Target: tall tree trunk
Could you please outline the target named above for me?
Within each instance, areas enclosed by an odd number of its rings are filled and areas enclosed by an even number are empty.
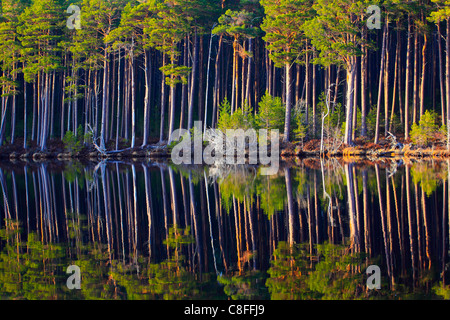
[[[24,129],[24,135],[23,148],[26,149],[27,149],[27,83],[24,79],[24,121],[23,125]]]
[[[384,72],[385,65],[385,61],[387,30],[387,25],[385,25],[383,33],[382,47],[381,58],[381,62],[379,78],[378,94],[377,105],[376,123],[375,128],[375,133],[374,144],[378,144],[379,140],[380,124],[381,100],[382,94],[382,87]]]
[[[418,82],[419,78],[419,38],[418,33],[417,26],[416,26],[414,34],[414,68],[413,89],[413,124],[417,122],[417,110],[418,102],[419,86]]]
[[[409,113],[410,113],[409,109],[410,99],[409,101],[410,95],[410,81],[411,57],[410,59],[411,53],[411,20],[410,15],[408,15],[407,38],[407,52],[406,59],[405,82],[405,111],[404,115],[405,135],[405,140],[409,139],[409,130],[410,126],[409,119]]]
[[[250,106],[252,106],[252,103],[250,97],[251,82],[252,76],[251,78],[252,73],[253,55],[253,39],[249,37],[249,41],[248,52],[250,52],[247,63],[247,81],[246,86],[245,99],[249,105]]]
[[[396,50],[394,66],[394,72],[393,89],[393,93],[391,110],[391,114],[390,118],[388,131],[392,132],[393,126],[393,121],[395,113],[395,107],[397,91],[397,81],[399,81],[398,73],[398,69],[400,57],[400,39],[399,35],[400,33],[398,29],[397,30],[397,39]]]
[[[199,48],[197,30],[195,30],[194,41],[194,52],[192,66],[191,84],[189,101],[188,112],[188,122],[187,129],[190,130],[193,126],[193,116],[196,86],[197,81],[198,65]]]
[[[209,47],[207,65],[206,87],[205,99],[205,103],[204,122],[203,133],[205,133],[206,132],[207,122],[208,104],[209,98],[209,83],[210,67],[211,55],[212,45],[212,41],[213,35],[212,32],[210,36]]]
[[[179,128],[182,129],[184,125],[185,120],[185,116],[187,100],[188,92],[187,93],[188,85],[184,83],[182,85],[181,102],[180,123]],[[184,41],[184,45],[183,46],[184,50],[183,55],[183,64],[184,66],[188,66],[188,46],[189,38],[186,34]]]
[[[169,121],[169,131],[168,142],[169,144],[172,140],[172,134],[174,130],[175,115],[176,97],[176,86],[177,85],[173,84],[174,79],[174,75],[172,74],[169,76],[171,77],[170,94],[170,100]]]
[[[150,114],[150,99],[151,77],[151,60],[149,56],[150,52],[144,49],[144,66],[145,86],[144,109],[143,142],[142,147],[146,146],[148,143],[149,130]]]
[[[450,18],[447,18],[447,22],[446,49],[446,84],[447,110],[447,149],[450,150]]]
[[[131,80],[131,117],[132,125],[131,129],[132,133],[131,148],[135,148],[136,136],[136,123],[135,92],[135,85],[134,64],[134,40],[133,38],[132,43],[130,55],[130,62],[131,76],[130,74]]]
[[[346,105],[346,126],[345,130],[344,143],[348,145],[352,145],[353,117],[353,104],[354,100],[353,98],[354,90],[354,86],[356,75],[356,57],[348,56],[347,71],[347,82]]]
[[[118,65],[117,86],[117,107],[116,122],[116,126],[115,149],[118,150],[119,148],[119,133],[120,125],[121,95],[121,50],[119,47],[118,54]]]
[[[232,88],[231,109],[231,114],[233,114],[237,107],[236,105],[237,87],[237,50],[238,44],[236,36],[233,42],[233,57],[232,84]]]
[[[389,22],[387,19],[386,24],[386,39],[385,56],[384,79],[384,106],[385,104],[384,113],[384,133],[385,137],[389,134],[387,134],[389,127],[389,75],[390,69],[389,71],[390,53],[390,37],[389,26]]]
[[[217,113],[219,102],[219,72],[220,64],[219,66],[220,59],[220,55],[222,50],[223,36],[224,35],[220,35],[218,46],[215,63],[215,69],[214,90],[213,106],[212,117],[212,128],[216,128],[217,117]]]
[[[422,51],[422,71],[420,87],[420,98],[419,103],[420,117],[423,115],[424,111],[425,88],[426,64],[426,53],[428,38],[426,32],[424,35],[424,41]]]
[[[161,75],[162,79],[161,80],[161,96],[160,107],[161,111],[160,124],[160,135],[159,142],[162,143],[164,139],[165,115],[165,86],[166,88],[165,81],[165,77],[163,73]],[[164,53],[162,55],[162,65],[164,68],[165,64],[165,61],[166,57]]]
[[[103,151],[104,150],[106,149],[105,144],[105,131],[107,124],[106,125],[107,118],[106,120],[107,111],[106,113],[107,105],[107,89],[109,76],[108,73],[108,52],[107,54],[108,47],[109,46],[105,45],[104,51],[104,61],[103,70],[104,68],[103,77],[103,87],[102,108],[101,128],[100,131],[100,147]]]
[[[442,56],[442,40],[441,38],[442,36],[439,22],[437,25],[438,30],[437,37],[438,45],[439,73],[440,96],[441,105],[442,125],[446,125],[445,111],[446,103],[445,98],[446,94],[444,86],[444,80],[443,76],[445,72],[445,68]]]
[[[291,99],[291,66],[289,62],[288,61],[285,65],[285,71],[286,93],[286,104],[285,119],[284,136],[283,141],[285,142],[289,142],[290,140],[290,132],[291,110],[292,106]]]
[[[314,138],[316,134],[316,117],[317,95],[316,91],[317,87],[318,79],[316,79],[316,70],[317,68],[315,64],[312,64],[312,80],[313,78],[312,87],[312,137]],[[315,48],[313,48],[313,58],[315,58],[316,54]]]

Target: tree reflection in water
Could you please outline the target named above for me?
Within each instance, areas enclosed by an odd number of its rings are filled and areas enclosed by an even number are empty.
[[[238,166],[221,171],[216,168],[178,167],[164,164],[115,162],[84,166],[78,163],[57,164],[53,163],[2,166],[0,170],[1,212],[0,297],[4,299],[317,299],[449,298],[448,271],[449,229],[449,162],[383,163],[349,163],[307,159],[293,166],[284,166],[276,176],[261,176],[256,167]],[[367,290],[365,269],[372,264],[380,265],[382,273],[382,289]],[[81,290],[69,290],[66,286],[66,268],[71,264],[79,265],[82,275]]]

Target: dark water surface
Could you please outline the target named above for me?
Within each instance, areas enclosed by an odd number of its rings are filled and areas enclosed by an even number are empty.
[[[294,166],[281,167],[277,176],[260,176],[257,167],[191,168],[146,162],[108,163],[85,165],[78,163],[0,164],[0,299],[344,299],[435,299],[450,298],[449,273],[449,162],[424,162],[346,163],[335,161],[305,160]],[[381,273],[381,290],[368,290],[366,268],[371,265],[379,266]],[[81,271],[81,289],[68,290],[66,269],[70,265],[79,266]]]

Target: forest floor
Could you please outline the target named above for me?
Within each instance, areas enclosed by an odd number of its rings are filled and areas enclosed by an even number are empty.
[[[148,158],[161,160],[170,158],[171,154],[166,145],[158,143],[158,139],[151,140],[149,145],[142,148],[142,141],[136,141],[136,148],[130,148],[127,141],[119,141],[119,151],[115,151],[115,141],[110,141],[106,146],[107,152],[102,154],[92,146],[88,147],[83,147],[77,152],[72,152],[66,148],[63,142],[58,139],[48,139],[47,150],[41,151],[35,143],[31,142],[27,148],[23,149],[23,138],[17,138],[13,144],[5,144],[0,147],[0,160],[24,161],[32,160],[37,162],[56,159],[61,160],[67,160],[76,159],[86,161],[98,161],[104,159],[114,160]],[[399,145],[393,144],[391,139],[380,139],[379,144],[374,144],[371,140],[356,138],[353,146],[342,145],[335,147],[333,152],[326,151],[322,156],[326,158],[347,158],[357,160],[372,160],[388,158],[446,159],[450,158],[450,153],[445,144],[437,142],[426,148],[415,147],[408,141],[398,139]],[[299,158],[320,158],[320,140],[315,139],[302,143],[280,143],[280,156],[283,161],[290,161]],[[324,146],[328,145],[326,140]]]

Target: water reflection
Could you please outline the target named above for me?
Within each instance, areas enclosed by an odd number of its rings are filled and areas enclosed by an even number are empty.
[[[428,162],[346,163],[335,161],[305,160],[294,166],[284,166],[276,176],[259,175],[258,168],[245,166],[230,168],[177,167],[164,164],[115,162],[92,165],[49,163],[0,166],[0,299],[286,299],[449,298],[448,274],[449,226],[449,162]],[[380,265],[382,273],[382,289],[373,291],[367,289],[365,269],[372,264]],[[82,274],[81,290],[69,290],[66,286],[66,267],[73,264],[80,266]]]

